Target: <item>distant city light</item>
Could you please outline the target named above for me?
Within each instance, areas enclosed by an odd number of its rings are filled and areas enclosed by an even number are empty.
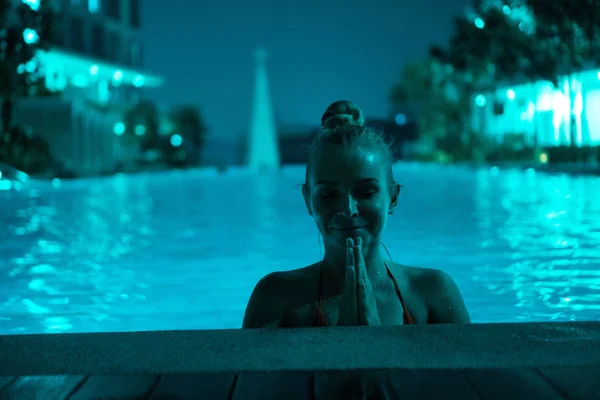
[[[139,136],[143,136],[145,134],[146,130],[145,126],[141,124],[139,124],[134,127],[135,135]]]
[[[407,119],[406,115],[402,113],[398,113],[395,117],[395,123],[398,125],[404,125],[407,123]]]
[[[508,91],[507,89],[507,96],[509,99],[510,100],[514,100],[516,96],[516,94],[514,90],[513,89],[509,89]]]
[[[98,73],[99,69],[97,65],[93,65],[90,69],[90,74],[92,75],[96,75]]]
[[[39,11],[40,7],[40,0],[22,0],[23,3],[28,5],[31,9],[35,11]]]
[[[39,37],[36,31],[30,28],[26,28],[23,32],[23,37],[26,43],[29,44],[33,44],[38,42],[39,41]]]
[[[143,75],[137,75],[134,80],[133,83],[134,86],[137,87],[142,87],[144,83],[145,79]]]
[[[475,19],[474,23],[477,28],[482,29],[485,27],[485,23],[483,19],[478,17],[478,18]]]
[[[115,124],[113,129],[114,133],[118,136],[120,136],[124,134],[126,129],[125,124],[121,122],[119,122]]]
[[[508,5],[504,5],[502,9],[503,13],[506,15],[512,14],[511,13],[511,9]]]
[[[113,78],[115,81],[119,81],[123,78],[123,74],[122,71],[118,70],[113,74]]]
[[[171,135],[170,142],[173,147],[179,147],[181,146],[183,141],[182,137],[178,134]]]
[[[478,107],[483,107],[487,104],[487,100],[485,96],[483,95],[477,95],[475,101]]]

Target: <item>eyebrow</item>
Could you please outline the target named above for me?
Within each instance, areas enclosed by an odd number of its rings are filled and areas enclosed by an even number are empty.
[[[339,181],[329,180],[319,180],[314,184],[319,185],[334,185],[339,183]],[[378,179],[374,178],[363,178],[365,179],[360,179],[355,182],[360,183],[362,184],[365,183],[378,183],[379,181]]]

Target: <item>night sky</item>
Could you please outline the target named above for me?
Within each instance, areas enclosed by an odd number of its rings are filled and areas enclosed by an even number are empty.
[[[358,102],[366,116],[384,117],[389,114],[388,95],[391,84],[398,80],[402,64],[426,56],[429,44],[445,43],[451,30],[452,16],[462,12],[471,0],[375,0],[371,2],[319,0],[232,0],[212,1],[170,0],[166,1],[144,0],[142,9],[146,69],[167,79],[163,88],[147,93],[161,104],[170,105],[192,103],[200,106],[212,135],[223,137],[239,136],[247,131],[250,119],[254,79],[254,62],[252,54],[256,46],[264,46],[269,53],[268,64],[271,94],[278,122],[283,125],[317,125],[325,109],[333,100],[346,99]]]

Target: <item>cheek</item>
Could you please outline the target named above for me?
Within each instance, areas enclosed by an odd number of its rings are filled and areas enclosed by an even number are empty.
[[[364,214],[368,212],[368,219],[372,221],[373,227],[376,231],[380,231],[386,226],[388,218],[387,207],[382,206],[382,204],[373,205],[373,206],[366,209]]]
[[[311,202],[312,217],[318,225],[328,217],[326,217],[329,213],[327,209],[327,208],[321,201],[313,199]]]
[[[312,205],[313,211],[315,218],[321,218],[319,219],[327,218],[327,215],[331,214],[335,207],[335,202],[331,201],[326,201],[319,197],[317,197],[312,199]]]

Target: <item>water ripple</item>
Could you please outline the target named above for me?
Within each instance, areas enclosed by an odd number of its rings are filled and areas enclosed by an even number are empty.
[[[17,333],[239,328],[245,305],[254,283],[269,271],[295,268],[309,264],[323,255],[313,221],[308,216],[297,184],[303,181],[303,169],[291,168],[278,175],[257,177],[239,170],[225,176],[192,171],[64,182],[58,185],[31,182],[20,191],[0,191],[0,334]],[[406,186],[399,203],[399,214],[391,220],[384,241],[396,262],[445,269],[457,280],[475,322],[600,320],[600,179],[589,177],[553,176],[528,172],[407,164],[395,167],[396,179]]]

